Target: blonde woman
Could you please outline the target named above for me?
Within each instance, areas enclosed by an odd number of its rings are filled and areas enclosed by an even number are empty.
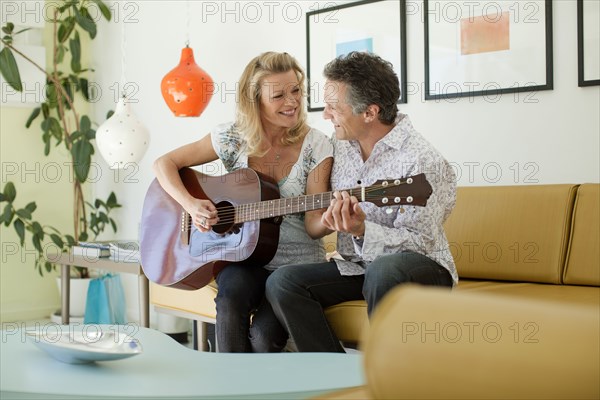
[[[271,177],[278,183],[281,197],[291,197],[328,191],[333,152],[329,139],[323,133],[307,126],[304,99],[305,74],[295,59],[287,53],[265,52],[250,61],[240,78],[235,121],[218,126],[202,139],[174,150],[158,158],[154,164],[154,171],[162,187],[189,213],[196,228],[202,232],[208,232],[220,219],[213,202],[192,197],[185,188],[177,171],[184,167],[201,165],[220,159],[228,172],[248,167]],[[280,351],[285,346],[288,335],[276,318],[264,295],[266,280],[272,271],[287,264],[325,261],[325,253],[321,238],[329,232],[320,222],[322,210],[286,216],[281,224],[278,248],[274,258],[265,266],[251,265],[242,262],[228,265],[217,274],[216,279],[219,288],[216,300],[216,329],[217,349],[221,352],[267,352]]]

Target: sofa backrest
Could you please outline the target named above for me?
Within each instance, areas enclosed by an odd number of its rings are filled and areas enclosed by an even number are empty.
[[[563,281],[566,284],[600,286],[600,184],[585,184],[580,186],[578,190],[574,208],[573,221],[571,229],[570,241]]]
[[[446,232],[457,267],[459,277],[490,280],[506,280],[561,284],[563,274],[570,230],[570,225],[577,185],[560,184],[553,185],[496,186],[482,187],[458,187],[456,206],[445,225]]]

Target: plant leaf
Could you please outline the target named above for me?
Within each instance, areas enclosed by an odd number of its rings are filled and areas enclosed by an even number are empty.
[[[16,196],[16,189],[13,183],[8,181],[5,185],[3,192],[4,199],[3,200],[8,202],[11,203],[13,202]]]
[[[19,237],[20,241],[20,245],[22,246],[24,245],[25,233],[25,229],[23,221],[19,219],[16,219],[13,225],[15,230],[17,233]]]
[[[17,63],[12,52],[10,48],[4,47],[0,52],[0,72],[8,84],[14,89],[19,92],[22,92],[23,89],[20,75]]]
[[[95,23],[85,8],[81,8],[81,10],[75,9],[75,18],[77,22],[83,29],[89,33],[91,39],[95,38],[97,32],[97,28]]]
[[[87,101],[89,102],[90,101],[89,92],[89,84],[88,80],[84,78],[80,78],[79,80],[79,84],[81,91],[82,94],[86,100]]]
[[[45,102],[43,103],[42,104],[42,111],[44,119],[46,119],[48,118],[50,114],[50,110],[46,102]]]
[[[74,87],[70,84],[69,79],[64,79],[62,83],[62,85],[64,92],[72,102],[73,100],[73,92],[72,87]],[[70,109],[71,107],[64,94],[62,96],[63,103],[67,109]]]
[[[111,191],[111,192],[107,200],[107,204],[109,208],[117,208],[122,206],[117,202],[117,199],[115,193]]]
[[[56,138],[59,143],[62,139],[62,129],[58,120],[53,117],[49,117],[42,122],[42,129],[45,134],[50,134]],[[45,142],[47,137],[44,137]],[[49,135],[47,139],[49,140]]]
[[[57,63],[59,64],[63,62],[64,57],[66,49],[66,47],[62,45],[59,45],[57,48],[57,56],[56,54]]]
[[[82,135],[83,134],[79,131],[74,131],[70,136],[70,140],[73,142],[80,138]]]
[[[32,242],[35,248],[38,252],[42,252],[42,249],[40,236],[39,236],[36,234],[35,233],[32,237]]]
[[[74,162],[74,168],[76,176],[79,181],[83,183],[87,178],[89,172],[91,161],[91,157],[94,152],[93,146],[86,140],[81,139],[73,143],[71,150]]]
[[[42,241],[44,238],[44,232],[42,227],[37,221],[33,221],[31,226],[32,232],[35,235],[39,236]]]
[[[25,126],[27,127],[25,128],[29,128],[34,120],[38,117],[41,111],[41,109],[40,107],[36,107],[32,112],[27,121]]]
[[[96,137],[96,131],[92,129],[91,129],[86,132],[86,136],[88,140],[94,140]]]
[[[45,143],[44,150],[44,155],[47,156],[49,155],[50,149],[50,135],[48,134],[44,134],[43,138]]]
[[[63,134],[61,126],[58,120],[54,118],[50,118],[50,131],[51,133],[59,142],[62,141]]]
[[[80,130],[84,133],[91,129],[91,123],[90,118],[86,115],[85,115],[81,117],[80,124]]]
[[[8,203],[5,207],[3,215],[3,218],[5,226],[9,226],[12,221],[14,214],[12,206],[12,204]]]
[[[37,206],[35,202],[30,202],[30,203],[26,205],[25,209],[32,213],[37,209]]]
[[[69,40],[69,45],[71,52],[71,67],[73,72],[77,73],[81,71],[81,45],[79,35],[76,31],[74,38]]]
[[[111,20],[111,12],[109,8],[100,0],[91,0],[96,4],[97,4],[102,14],[108,22],[109,21]]]
[[[5,27],[2,28],[2,31],[7,34],[11,35],[14,29],[14,25],[12,22],[8,22]]]
[[[52,82],[51,82],[47,84],[46,89],[46,105],[47,103],[50,109],[57,107],[58,102],[57,99],[57,91],[54,83]]]
[[[53,243],[57,245],[58,247],[62,249],[64,245],[64,243],[60,236],[56,234],[50,234],[51,239]]]
[[[65,235],[65,239],[67,240],[67,244],[70,246],[76,245],[75,244],[76,242],[73,236],[69,235]]]
[[[29,220],[32,216],[30,212],[28,210],[24,209],[20,209],[16,211],[17,216],[18,216],[21,218]]]
[[[59,27],[58,32],[58,37],[59,43],[64,43],[69,37],[73,31],[73,30],[75,26],[75,18],[71,16],[69,16],[63,21]]]

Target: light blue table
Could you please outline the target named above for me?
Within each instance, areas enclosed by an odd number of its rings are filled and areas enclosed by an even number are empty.
[[[300,353],[266,354],[229,354],[200,352],[184,347],[164,334],[155,330],[130,326],[98,326],[102,329],[123,332],[138,340],[143,347],[143,353],[127,359],[76,365],[63,363],[54,359],[25,338],[24,330],[17,327],[1,331],[0,352],[0,399],[42,398],[47,399],[92,398],[202,398],[293,399],[306,398],[332,390],[362,385],[364,381],[361,370],[362,354]],[[58,324],[46,329],[57,329]]]

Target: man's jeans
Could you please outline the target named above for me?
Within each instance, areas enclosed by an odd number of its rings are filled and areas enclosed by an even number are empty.
[[[434,261],[423,255],[412,252],[401,253],[381,256],[368,265],[365,275],[341,276],[335,262],[285,266],[278,269],[269,276],[266,283],[266,295],[276,316],[285,327],[294,341],[299,351],[306,352],[344,352],[343,348],[329,325],[324,313],[325,308],[345,301],[366,299],[369,316],[388,291],[400,284],[407,283],[451,287],[453,283],[450,273]]]

